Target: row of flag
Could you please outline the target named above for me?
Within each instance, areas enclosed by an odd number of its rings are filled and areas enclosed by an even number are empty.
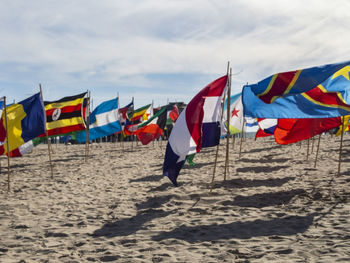
[[[258,129],[255,137],[261,137],[274,135],[276,143],[287,144],[307,139],[321,133],[345,124],[344,131],[349,130],[350,101],[350,61],[345,62],[274,74],[255,84],[244,86],[241,93],[232,96],[224,102],[224,97],[229,83],[228,76],[224,76],[214,81],[201,90],[191,101],[182,112],[174,126],[168,142],[164,159],[163,172],[172,182],[176,186],[179,173],[187,157],[199,152],[203,148],[218,145],[220,136],[224,133],[234,134],[241,132],[245,126],[252,126],[257,125]],[[221,113],[227,110],[228,100],[230,100],[229,119]]]
[[[133,101],[123,108],[119,109],[119,99],[117,98],[106,101],[97,106],[90,115],[89,110],[89,102],[90,98],[87,92],[76,95],[65,97],[56,101],[43,101],[40,92],[22,101],[9,105],[5,105],[4,99],[0,100],[0,111],[1,116],[0,127],[0,155],[5,154],[11,157],[17,157],[29,152],[35,146],[41,142],[48,136],[59,136],[71,134],[80,143],[119,133],[126,135],[136,135],[143,144],[147,144],[151,141],[163,135],[168,118],[172,119],[174,123],[179,115],[176,104],[170,105],[154,109],[152,104],[133,110]]]

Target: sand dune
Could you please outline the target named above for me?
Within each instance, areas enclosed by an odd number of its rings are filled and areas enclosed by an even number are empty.
[[[238,139],[234,151],[231,144],[230,171],[227,180],[223,182],[223,171],[225,148],[223,139],[219,152],[217,172],[212,196],[208,195],[213,169],[215,148],[207,149],[196,155],[194,168],[185,164],[178,179],[179,187],[173,187],[169,180],[161,175],[165,143],[138,147],[125,143],[124,151],[119,144],[107,143],[93,144],[88,162],[84,161],[84,145],[53,146],[54,178],[51,178],[46,145],[40,145],[30,154],[21,158],[11,159],[11,191],[7,193],[7,180],[6,160],[3,156],[0,185],[0,262],[251,262],[347,262],[350,258],[350,157],[350,137],[345,135],[341,177],[336,177],[339,139],[324,135],[321,141],[318,167],[313,169],[316,147],[316,140],[310,159],[306,162],[306,143],[283,146],[278,145],[268,138],[256,141],[248,139],[243,143],[242,158],[238,158]]]

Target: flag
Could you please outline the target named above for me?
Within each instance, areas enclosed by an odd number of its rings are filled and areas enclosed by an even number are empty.
[[[350,70],[349,61],[344,63],[332,64],[320,67],[315,67],[291,72],[279,73],[267,78],[256,84],[252,85],[248,85],[243,88],[243,96],[244,116],[264,118],[323,118],[336,117],[349,114],[350,110],[350,96],[348,95],[350,88],[349,72]]]
[[[258,123],[259,129],[256,134],[255,138],[261,137],[265,137],[270,136],[274,134],[274,131],[277,125],[277,119],[272,119],[258,118]]]
[[[308,139],[316,135],[334,128],[338,127],[341,123],[341,117],[336,117],[334,118],[325,118],[303,119],[279,119],[275,128],[274,133],[276,143],[281,144],[288,144],[297,142],[303,140]]]
[[[141,121],[147,120],[151,113],[150,111],[151,107],[151,104],[146,105],[132,112],[128,115],[128,119],[132,122]],[[139,119],[143,118],[142,119],[142,120]]]
[[[239,94],[232,95],[230,99],[230,116],[229,133],[232,134],[240,133],[242,132],[243,122],[243,109],[241,93],[237,93]],[[228,103],[226,99],[224,107],[224,111],[222,120],[224,124],[223,129],[225,126],[225,131],[222,132],[225,134],[227,133],[227,107]]]
[[[9,146],[9,150],[10,152],[14,150],[27,142],[44,133],[45,133],[45,117],[43,101],[42,101],[40,92],[18,103],[13,104],[7,107],[6,106],[7,120],[7,130]],[[3,126],[6,127],[5,121],[5,111],[3,111],[2,118]],[[7,148],[4,143],[2,146],[4,149],[0,151],[7,154]]]
[[[102,103],[94,109],[90,116],[89,135],[89,139],[92,140],[106,136],[111,135],[114,133],[122,130],[119,118],[118,107],[118,98],[113,99]],[[76,140],[80,143],[86,142],[86,131],[84,130],[76,135]]]
[[[176,187],[177,185],[177,177],[187,157],[185,156],[198,152],[203,148],[217,145],[219,143],[221,130],[220,124],[221,120],[222,98],[224,92],[227,84],[227,76],[223,76],[209,84],[198,93],[189,103],[181,113],[176,122],[169,138],[166,150],[163,167],[163,174],[169,178]]]
[[[347,115],[343,117],[344,119],[343,118],[344,128],[344,132],[345,132],[349,131],[350,119],[350,115]],[[336,136],[337,136],[341,135],[342,129],[342,123],[339,127],[338,132],[337,130]]]
[[[177,106],[175,103],[174,105],[170,111],[168,111],[168,115],[170,119],[171,119],[173,123],[175,123],[179,115],[179,111]]]
[[[45,106],[46,115],[47,121],[46,125],[49,136],[69,133],[75,131],[85,130],[83,102],[84,102],[84,97],[87,93],[86,92],[73,96],[65,97],[59,100],[50,102],[44,102]]]
[[[154,115],[148,120],[142,123],[137,126],[137,131],[135,131],[136,134],[139,140],[145,145],[161,136],[165,127],[167,119],[167,112],[168,106],[164,106]]]
[[[21,157],[26,154],[30,153],[33,149],[33,148],[43,141],[43,138],[39,137],[37,137],[25,143],[9,153],[9,154],[7,153],[8,156],[12,158],[15,157]]]

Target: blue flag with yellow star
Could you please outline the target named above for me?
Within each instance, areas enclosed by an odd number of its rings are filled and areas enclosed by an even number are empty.
[[[276,74],[254,85],[248,85],[243,88],[242,99],[244,110],[244,116],[263,118],[275,118],[279,119],[300,118],[326,118],[343,116],[350,114],[350,79],[349,75],[350,69],[350,62],[343,62],[345,63],[331,64],[325,66],[296,71]]]

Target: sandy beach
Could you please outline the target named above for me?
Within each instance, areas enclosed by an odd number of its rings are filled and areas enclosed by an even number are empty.
[[[205,149],[194,158],[195,166],[184,165],[178,179],[179,187],[173,187],[169,179],[162,176],[162,167],[166,144],[152,143],[146,146],[125,143],[124,151],[119,143],[92,143],[88,163],[84,159],[84,145],[53,145],[54,178],[51,178],[46,145],[40,145],[23,158],[11,159],[11,192],[7,191],[7,160],[3,155],[1,160],[0,201],[0,262],[350,262],[350,252],[350,135],[344,136],[341,175],[337,176],[340,137],[322,136],[317,168],[314,167],[317,140],[310,142],[310,157],[306,161],[307,143],[279,146],[271,138],[257,139],[247,139],[243,142],[242,157],[238,158],[239,142],[238,138],[233,149],[231,140],[229,175],[224,182],[225,139],[221,141],[214,188],[211,197],[209,193],[216,147]]]

